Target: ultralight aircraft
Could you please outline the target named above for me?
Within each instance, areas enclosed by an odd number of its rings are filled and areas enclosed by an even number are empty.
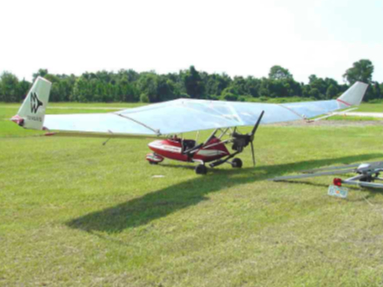
[[[11,120],[23,128],[50,131],[47,135],[88,136],[106,137],[110,138],[119,137],[163,137],[150,143],[149,148],[154,152],[147,155],[146,159],[152,164],[157,164],[166,158],[186,162],[194,162],[199,164],[195,167],[196,174],[207,174],[206,162],[212,168],[225,163],[230,163],[236,169],[242,167],[242,160],[234,157],[240,153],[250,144],[252,151],[253,164],[255,165],[253,141],[255,132],[260,124],[307,120],[325,114],[359,105],[368,87],[365,83],[357,82],[352,86],[337,99],[331,100],[277,104],[237,102],[189,99],[178,99],[160,103],[108,113],[52,115],[45,115],[51,87],[51,83],[42,77],[38,77],[26,97],[17,114]],[[180,135],[184,133],[203,130],[215,130],[204,142],[197,143],[197,140],[185,139]],[[244,134],[240,133],[237,127],[253,126],[252,132]],[[231,145],[232,153],[225,147]],[[223,140],[224,135],[229,138]],[[60,133],[51,133],[58,130]]]

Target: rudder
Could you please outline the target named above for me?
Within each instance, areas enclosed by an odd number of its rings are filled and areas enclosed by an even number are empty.
[[[338,103],[346,107],[353,106],[359,106],[365,94],[368,87],[368,84],[367,84],[360,82],[356,82],[346,91],[337,99]]]
[[[34,129],[39,130],[43,129],[43,126],[46,109],[49,100],[49,96],[52,84],[48,81],[42,77],[38,77],[35,81],[32,87],[28,93],[16,116],[14,116],[11,120],[21,126],[27,129]]]

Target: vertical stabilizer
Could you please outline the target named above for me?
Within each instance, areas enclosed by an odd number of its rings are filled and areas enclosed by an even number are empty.
[[[356,82],[336,100],[341,104],[341,108],[344,108],[352,106],[359,106],[365,94],[368,87],[368,84],[367,84],[360,82]]]
[[[32,129],[41,130],[43,127],[44,120],[46,108],[48,103],[51,86],[51,83],[42,77],[38,77],[35,81],[32,87],[28,93],[16,116],[14,116],[11,120],[21,126],[28,129]]]

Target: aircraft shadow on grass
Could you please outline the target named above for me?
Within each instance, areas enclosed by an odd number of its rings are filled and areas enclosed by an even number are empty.
[[[198,177],[166,188],[151,192],[142,196],[103,210],[90,213],[70,221],[66,223],[69,227],[91,232],[97,231],[111,233],[118,233],[128,228],[132,228],[148,224],[152,221],[166,216],[172,213],[197,204],[208,199],[206,195],[210,193],[220,191],[221,189],[268,179],[285,174],[296,172],[306,169],[318,168],[327,165],[348,164],[358,162],[363,162],[383,157],[383,154],[375,154],[357,155],[336,158],[304,161],[286,164],[265,166],[261,166],[254,168],[234,169],[230,170],[216,169],[209,171],[216,174]]]

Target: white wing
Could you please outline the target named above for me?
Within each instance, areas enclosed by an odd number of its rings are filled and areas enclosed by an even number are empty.
[[[292,121],[310,118],[337,110],[360,104],[368,86],[363,83],[357,82],[339,98],[335,100],[278,104],[215,101],[203,100],[181,99],[105,114],[83,114],[61,115],[46,115],[44,125],[47,129],[70,132],[93,133],[105,133],[119,135],[130,135],[151,136],[183,133],[192,131],[241,126],[252,126],[257,120],[261,112],[266,111],[262,120],[262,124]]]

